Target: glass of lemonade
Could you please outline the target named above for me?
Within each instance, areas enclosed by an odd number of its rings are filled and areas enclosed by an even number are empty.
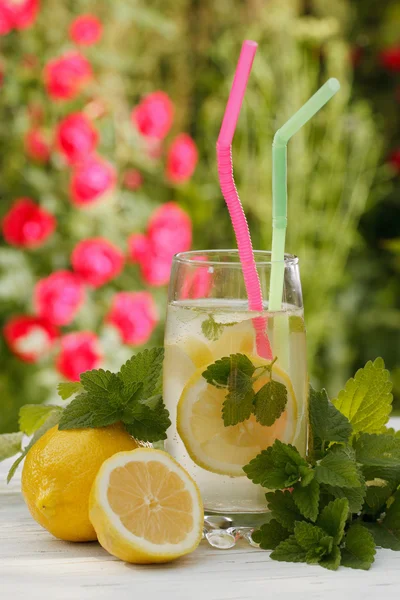
[[[241,263],[237,250],[206,250],[181,253],[175,256],[171,276],[165,338],[164,399],[172,421],[165,448],[194,478],[201,491],[206,513],[234,517],[235,523],[240,524],[241,515],[254,515],[254,524],[258,515],[267,512],[265,489],[252,483],[243,473],[243,466],[277,439],[294,445],[303,456],[306,450],[308,384],[304,319],[298,257],[286,254],[282,310],[274,312],[268,312],[268,301],[271,264],[270,252],[254,251],[264,300],[264,311],[258,312],[249,310]],[[268,403],[262,414],[256,414],[257,392],[271,380],[280,383],[280,391],[285,388],[284,403],[276,414],[268,414]],[[273,360],[258,357],[254,319],[261,317],[272,348]],[[231,370],[226,380],[211,381],[203,375],[209,367],[224,357],[230,357]],[[236,372],[235,368],[246,370],[245,375]],[[242,522],[248,524],[252,517],[246,516]],[[238,360],[231,355],[241,355]],[[244,379],[248,388],[243,388]],[[225,360],[220,365],[230,363]]]

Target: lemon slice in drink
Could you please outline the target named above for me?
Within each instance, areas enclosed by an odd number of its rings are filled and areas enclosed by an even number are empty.
[[[293,443],[297,420],[297,404],[292,384],[287,374],[274,363],[272,370],[272,378],[286,386],[288,396],[286,409],[271,427],[260,425],[253,414],[248,420],[233,426],[225,427],[222,417],[222,406],[228,390],[209,385],[202,375],[207,367],[202,367],[195,372],[186,383],[177,407],[177,430],[192,460],[198,465],[211,472],[235,477],[244,476],[243,467],[260,452],[271,445],[277,438],[286,443]],[[256,367],[267,366],[270,362],[256,356],[246,355]],[[255,392],[271,379],[267,372],[254,383]]]

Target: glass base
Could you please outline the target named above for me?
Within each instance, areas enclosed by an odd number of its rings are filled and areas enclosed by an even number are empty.
[[[251,536],[252,532],[271,519],[271,513],[267,512],[257,513],[224,513],[216,512],[205,509],[203,537],[213,548],[225,550],[233,547],[241,540],[243,540],[252,546],[257,547],[259,546],[253,541]]]

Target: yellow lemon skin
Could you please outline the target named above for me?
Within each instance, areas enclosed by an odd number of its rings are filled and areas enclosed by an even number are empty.
[[[65,541],[80,542],[93,541],[97,539],[96,533],[89,519],[89,495],[94,480],[103,462],[117,452],[131,450],[138,447],[137,443],[119,423],[107,427],[91,429],[58,430],[58,426],[53,427],[38,440],[27,454],[22,473],[22,491],[24,499],[33,518],[54,536]]]
[[[195,550],[202,540],[204,513],[200,492],[195,482],[171,456],[163,451],[146,448],[142,448],[130,453],[121,453],[103,464],[98,473],[92,488],[89,501],[89,510],[90,518],[96,530],[99,543],[107,552],[123,561],[134,564],[150,564],[170,562]],[[140,452],[139,457],[147,454],[156,460],[160,457],[175,467],[189,483],[192,490],[193,503],[196,504],[197,520],[194,527],[195,535],[191,545],[182,549],[179,545],[166,551],[160,546],[156,551],[147,549],[145,541],[136,537],[136,543],[123,534],[116,524],[120,518],[113,513],[108,503],[102,500],[102,487],[107,484],[109,466],[111,462],[125,456],[128,463],[131,454],[135,454]]]

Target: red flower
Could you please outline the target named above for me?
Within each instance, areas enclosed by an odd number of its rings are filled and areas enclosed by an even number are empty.
[[[104,238],[93,238],[84,240],[77,244],[72,254],[71,260],[74,271],[78,274],[85,283],[94,287],[100,287],[118,275],[123,268],[124,258],[123,254],[119,249]]]
[[[78,16],[72,23],[69,32],[71,40],[79,44],[89,46],[94,44],[101,39],[103,27],[101,21],[96,16],[89,14]]]
[[[47,63],[44,72],[45,83],[48,94],[55,100],[69,100],[75,98],[80,92],[85,85],[92,77],[92,68],[89,62],[83,55],[76,51],[70,51],[59,57],[53,59]]]
[[[40,317],[47,318],[53,325],[67,325],[71,323],[84,301],[85,297],[84,288],[77,275],[68,271],[60,270],[37,282],[34,291],[34,301],[36,312]]]
[[[61,342],[61,350],[56,362],[56,368],[66,378],[73,381],[78,381],[82,372],[98,368],[103,360],[98,338],[94,333],[88,331],[78,332],[70,333],[62,337]]]
[[[124,343],[134,345],[139,345],[148,341],[158,320],[158,315],[154,301],[150,293],[146,292],[120,292],[115,295],[112,304],[111,309],[106,318],[107,321],[118,329]]]
[[[136,169],[129,169],[124,173],[123,182],[126,188],[132,190],[136,190],[140,188],[143,182],[143,178],[140,172]]]
[[[387,48],[380,53],[380,61],[383,67],[384,67],[389,71],[396,72],[400,72],[400,46],[394,46]]]
[[[36,128],[32,128],[26,133],[25,140],[25,149],[27,156],[41,163],[45,163],[49,160],[51,151],[51,147],[47,140],[45,135],[41,129]]]
[[[167,284],[169,280],[171,265],[174,254],[190,249],[192,238],[192,226],[190,217],[176,204],[172,202],[163,205],[157,209],[150,218],[146,235],[140,234],[134,234],[128,239],[129,256],[132,261],[139,263],[144,280],[151,285],[159,286]]]
[[[56,137],[58,147],[69,163],[73,164],[87,158],[93,152],[97,145],[98,141],[98,133],[89,119],[84,113],[73,113],[64,118],[57,126]]]
[[[39,0],[0,0],[0,35],[4,35],[10,32],[12,29],[21,30],[28,28],[34,23],[39,9]]]
[[[172,143],[168,152],[166,174],[168,180],[174,183],[182,183],[188,180],[193,175],[198,159],[198,153],[197,148],[192,138],[186,134],[179,134]]]
[[[4,238],[9,244],[20,247],[27,248],[33,248],[41,246],[48,237],[54,232],[56,225],[56,220],[50,213],[36,204],[29,198],[21,198],[16,200],[11,208],[4,217],[2,225],[2,230]]]
[[[93,203],[100,199],[103,195],[112,191],[116,183],[116,173],[114,168],[110,163],[99,157],[93,156],[76,166],[72,174],[70,189],[71,193],[72,202],[79,206],[84,206]]]
[[[396,173],[400,173],[400,148],[393,150],[389,157],[389,162],[393,168],[398,172]]]
[[[146,96],[137,107],[134,108],[131,115],[132,122],[143,136],[162,139],[166,136],[170,129],[172,124],[174,111],[172,102],[167,94],[161,91],[156,91]]]
[[[25,362],[34,363],[48,353],[52,347],[59,334],[58,329],[40,317],[28,316],[16,316],[10,319],[6,324],[4,328],[4,336],[7,343],[13,353]]]

